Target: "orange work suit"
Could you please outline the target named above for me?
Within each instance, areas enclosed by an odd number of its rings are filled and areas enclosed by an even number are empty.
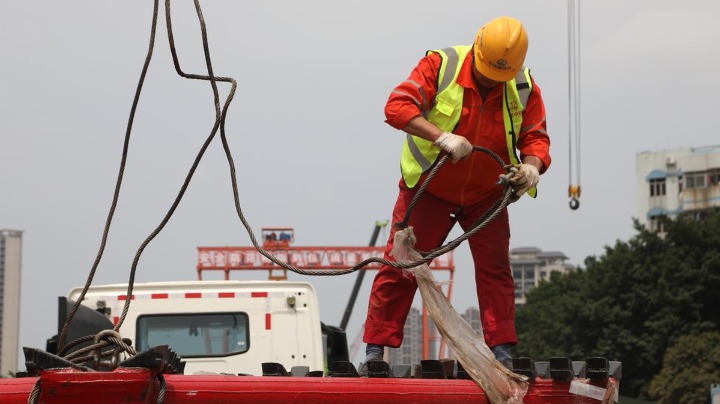
[[[421,251],[428,251],[441,245],[457,222],[465,232],[502,196],[502,187],[496,185],[499,175],[504,173],[503,168],[491,157],[484,153],[476,152],[454,165],[449,161],[440,168],[414,206],[408,222],[417,238],[416,248]],[[468,239],[474,263],[477,296],[485,340],[490,347],[501,344],[517,344],[517,337],[514,322],[514,284],[509,262],[509,246],[510,234],[507,208],[503,209],[492,221]],[[417,288],[414,278],[395,267],[383,265],[375,277],[371,290],[363,342],[398,348],[403,340],[403,328]],[[508,164],[509,160],[503,120],[502,82],[482,97],[472,75],[472,51],[466,56],[456,81],[464,88],[462,116],[452,133],[468,138],[471,144],[492,150]],[[386,122],[397,129],[403,129],[411,119],[432,108],[437,88],[437,80],[441,61],[439,54],[431,53],[421,60],[407,79],[393,90],[385,106]],[[549,153],[550,142],[546,130],[545,110],[540,89],[532,78],[533,88],[523,114],[523,122],[517,138],[516,146],[522,162],[523,156],[537,156],[543,163],[541,174],[549,167],[551,160]],[[419,187],[408,188],[401,177],[399,187],[399,195],[392,214],[393,223],[402,222],[409,204]],[[389,236],[384,257],[392,261],[394,229]],[[423,184],[427,171],[417,183]]]

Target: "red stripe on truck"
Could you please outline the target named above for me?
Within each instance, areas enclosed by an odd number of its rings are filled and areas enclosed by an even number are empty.
[[[219,292],[215,295],[206,293],[204,297],[202,292],[187,292],[185,293],[176,293],[172,294],[166,293],[159,293],[143,294],[139,295],[139,298],[162,299],[179,298],[177,297],[183,296],[187,299],[196,299],[205,297],[214,298],[234,298],[238,297],[238,293],[234,292]],[[251,298],[268,298],[268,292],[251,292]],[[117,301],[123,301],[127,300],[127,295],[117,295]],[[130,300],[136,300],[136,296],[133,294]]]
[[[270,330],[271,328],[271,315],[270,313],[266,313],[265,316],[265,328],[266,330]]]

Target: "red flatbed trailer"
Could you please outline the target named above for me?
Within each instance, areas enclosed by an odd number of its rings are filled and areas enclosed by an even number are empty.
[[[490,404],[489,400],[480,387],[472,380],[461,378],[444,378],[382,377],[331,376],[290,376],[280,367],[280,373],[269,373],[262,376],[213,374],[202,375],[164,374],[159,372],[165,366],[149,360],[148,367],[118,367],[111,371],[85,371],[73,368],[46,369],[37,371],[39,376],[32,376],[0,379],[0,402],[4,404],[26,403],[36,385],[40,380],[37,403],[54,404],[108,404],[157,403],[176,404],[195,403],[212,404],[245,402],[264,404],[311,403],[354,403],[361,404],[380,403],[407,404],[440,403],[446,404],[463,403]],[[524,368],[517,373],[538,373],[529,379],[529,388],[522,401],[527,404],[582,404],[613,403],[617,401],[620,373],[620,363],[594,358],[581,362],[572,362],[566,358],[555,358],[548,362],[519,361]],[[438,361],[428,361],[431,368],[437,369]],[[161,393],[163,400],[157,400]]]
[[[490,404],[483,391],[471,380],[451,379],[435,379],[299,377],[235,376],[225,375],[166,375],[164,403],[171,404],[198,403],[211,404],[242,402],[264,404],[309,403],[356,403],[360,404],[379,403],[441,403],[445,404],[462,403]],[[38,403],[57,404],[107,404],[156,403],[160,384],[147,369],[125,369],[112,372],[81,372],[73,370],[50,370],[42,372],[42,391]],[[523,402],[529,404],[596,404],[604,401],[591,397],[570,393],[571,380],[561,382],[550,379],[536,378],[531,383]],[[4,379],[0,384],[0,402],[7,404],[26,404],[38,377],[26,377],[22,378]],[[593,383],[588,385],[607,390],[608,386],[617,384],[612,378],[606,383]]]

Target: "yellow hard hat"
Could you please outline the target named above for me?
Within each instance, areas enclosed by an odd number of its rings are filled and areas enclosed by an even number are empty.
[[[527,34],[520,21],[510,17],[503,16],[494,19],[482,26],[477,33],[473,48],[475,66],[482,75],[494,81],[505,82],[513,79],[522,67],[528,47],[528,39]]]

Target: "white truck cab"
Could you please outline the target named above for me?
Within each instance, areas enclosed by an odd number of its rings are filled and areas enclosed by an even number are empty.
[[[119,331],[122,337],[131,339],[138,353],[157,345],[168,345],[186,362],[185,373],[208,372],[261,375],[263,362],[276,362],[288,369],[298,366],[305,366],[311,371],[322,371],[326,369],[327,341],[333,338],[337,343],[337,336],[324,336],[323,331],[327,326],[321,325],[318,302],[315,291],[310,283],[291,281],[200,281],[186,281],[135,283],[128,313]],[[82,304],[106,316],[113,325],[117,324],[127,296],[127,284],[90,286]],[[347,355],[347,344],[344,333],[340,330],[342,343],[328,350]],[[82,288],[74,288],[67,295],[69,307],[79,298]],[[66,309],[60,309],[61,320]]]

